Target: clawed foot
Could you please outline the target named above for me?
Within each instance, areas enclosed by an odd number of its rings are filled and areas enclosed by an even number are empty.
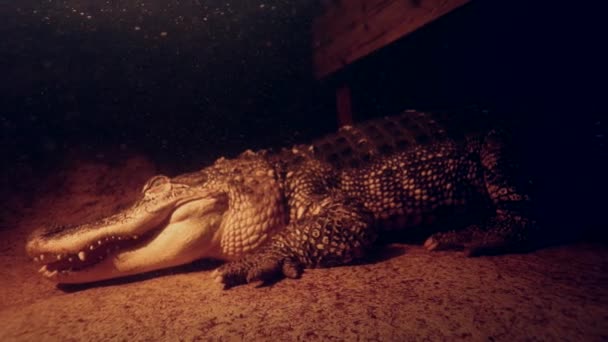
[[[259,281],[265,284],[278,280],[284,277],[289,278],[299,278],[302,273],[302,268],[299,263],[289,258],[275,256],[275,257],[263,255],[252,255],[241,260],[229,262],[221,266],[213,272],[212,276],[217,283],[223,284],[225,290],[235,286],[243,284],[257,282]]]
[[[454,250],[466,250],[470,245],[473,238],[472,233],[467,230],[462,231],[452,231],[448,232],[436,233],[430,236],[424,243],[424,247],[429,251]]]

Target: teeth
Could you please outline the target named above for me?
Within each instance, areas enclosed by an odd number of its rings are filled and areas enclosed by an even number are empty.
[[[111,237],[113,240],[117,238],[114,236]]]
[[[59,254],[56,256],[57,260],[61,260],[63,256],[61,255],[63,254]]]
[[[34,259],[34,262],[39,262],[39,258],[38,257],[34,257],[33,261]]]
[[[44,260],[44,256],[42,253],[39,258],[42,262]]]
[[[101,239],[100,241],[99,239],[97,242],[98,245],[101,245],[102,243]]]
[[[85,261],[86,257],[86,255],[84,251],[80,251],[78,254],[78,258],[82,261]]]
[[[38,271],[39,273],[43,273],[47,271],[47,266],[45,265],[41,267]]]
[[[72,262],[73,260],[72,256],[71,258],[70,256],[68,259],[69,262]]]
[[[134,239],[138,239],[138,235],[134,235],[133,238]]]
[[[116,239],[121,240],[122,240],[122,237],[120,236]]]
[[[58,272],[57,270],[54,271],[45,273],[46,278],[47,277],[51,277],[55,276]]]
[[[94,250],[95,247],[92,245],[90,245],[89,248],[90,250]]]

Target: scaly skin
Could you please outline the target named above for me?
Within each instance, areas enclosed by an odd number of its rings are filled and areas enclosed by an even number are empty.
[[[46,264],[41,271],[47,278],[64,283],[90,282],[174,266],[202,258],[217,258],[229,261],[214,272],[218,281],[228,287],[255,281],[267,281],[281,277],[298,278],[304,268],[323,267],[346,264],[365,255],[380,236],[388,235],[391,230],[407,233],[422,226],[429,235],[424,245],[428,250],[460,249],[470,256],[518,251],[532,246],[536,229],[530,214],[530,200],[517,176],[506,134],[480,126],[481,134],[453,134],[427,113],[407,112],[402,115],[348,128],[308,146],[300,146],[275,152],[246,152],[233,159],[222,158],[212,165],[199,171],[170,179],[162,176],[154,178],[144,187],[142,198],[130,209],[94,223],[65,229],[46,229],[34,234],[27,246],[28,253]],[[79,260],[84,251],[86,259]]]
[[[535,224],[529,217],[530,201],[506,173],[511,166],[501,133],[492,130],[482,138],[468,139],[461,143],[450,141],[422,146],[381,158],[363,167],[338,171],[324,163],[310,158],[288,166],[286,170],[286,194],[290,210],[290,223],[272,238],[269,244],[239,260],[222,265],[215,273],[216,279],[227,287],[254,281],[267,281],[280,276],[298,278],[303,268],[320,267],[345,264],[362,255],[385,228],[407,229],[440,219],[439,213],[452,212],[450,219],[467,212],[481,221],[463,228],[436,232],[427,239],[424,246],[429,250],[464,249],[470,256],[518,251],[530,247]],[[486,207],[485,216],[472,211]]]

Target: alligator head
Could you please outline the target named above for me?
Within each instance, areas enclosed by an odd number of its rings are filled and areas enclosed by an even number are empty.
[[[75,226],[43,228],[33,233],[26,245],[28,255],[43,265],[40,270],[44,277],[60,283],[84,283],[114,278],[181,265],[203,258],[231,260],[262,245],[274,232],[285,225],[283,191],[274,169],[262,154],[247,152],[236,158],[229,160],[221,158],[211,166],[197,172],[180,175],[176,177],[154,176],[143,187],[140,198],[128,209],[90,223]]]

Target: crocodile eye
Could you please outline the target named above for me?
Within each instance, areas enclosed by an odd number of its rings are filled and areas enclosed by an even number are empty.
[[[146,184],[143,187],[141,192],[144,193],[154,189],[154,190],[158,189],[163,185],[170,184],[170,178],[166,176],[162,175],[157,175],[148,180]]]

